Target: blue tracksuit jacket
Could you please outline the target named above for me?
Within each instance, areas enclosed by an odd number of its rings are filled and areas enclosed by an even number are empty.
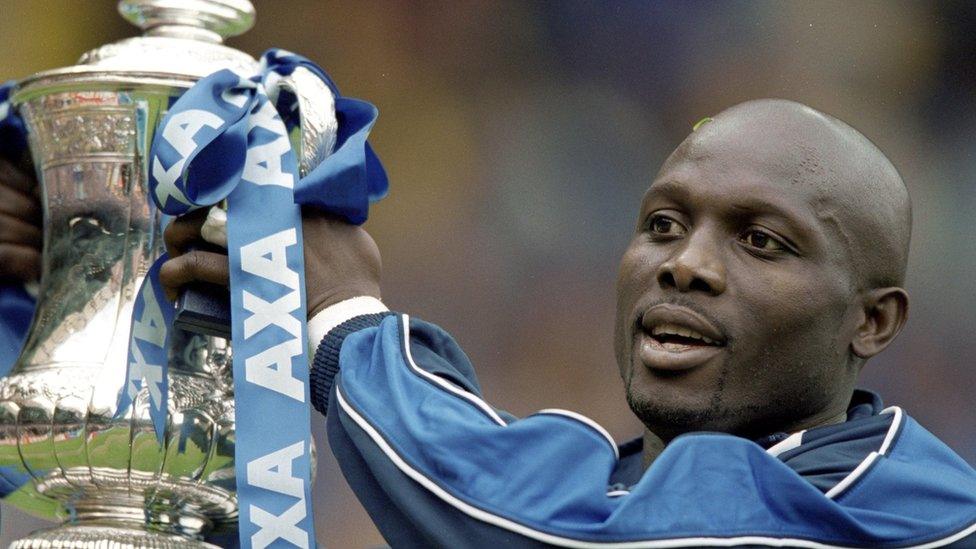
[[[636,548],[726,546],[835,548],[976,547],[976,471],[898,407],[882,408],[877,396],[860,390],[853,398],[847,422],[756,442],[723,434],[705,433],[685,435],[672,441],[647,471],[641,471],[639,442],[617,447],[604,430],[590,420],[571,412],[547,409],[520,420],[491,407],[483,400],[470,362],[448,334],[432,324],[392,313],[357,316],[329,332],[318,347],[312,370],[313,404],[327,416],[330,443],[347,479],[392,547],[525,547]]]

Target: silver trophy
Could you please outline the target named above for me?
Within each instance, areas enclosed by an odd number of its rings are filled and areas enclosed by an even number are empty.
[[[246,32],[254,22],[254,9],[247,0],[121,0],[119,13],[144,30],[144,35],[107,45],[84,54],[77,66],[36,74],[20,84],[12,100],[28,126],[30,148],[42,187],[44,219],[43,263],[38,306],[23,349],[10,375],[0,381],[0,473],[13,482],[28,480],[5,502],[61,523],[16,542],[10,547],[214,547],[202,541],[205,535],[235,532],[238,515],[234,471],[235,427],[230,343],[224,339],[174,330],[169,356],[170,395],[165,440],[159,445],[150,419],[147,389],[142,391],[126,415],[116,419],[116,400],[125,378],[131,316],[135,296],[150,265],[162,251],[159,215],[147,197],[148,153],[155,130],[171,104],[197,80],[224,67],[255,75],[258,63],[249,55],[222,45],[222,38]],[[291,136],[303,175],[333,150],[336,134],[334,99],[326,86],[307,70],[298,69],[268,92],[274,102],[283,89],[299,99],[302,120]]]

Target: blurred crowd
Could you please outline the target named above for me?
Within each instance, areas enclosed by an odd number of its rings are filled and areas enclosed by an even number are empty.
[[[392,307],[448,327],[474,360],[488,400],[521,416],[543,407],[565,407],[593,417],[621,441],[641,431],[626,406],[612,355],[615,265],[634,228],[639,200],[661,162],[700,119],[748,98],[781,97],[803,102],[848,122],[876,142],[900,170],[914,198],[914,233],[907,286],[912,298],[910,320],[898,342],[866,366],[862,385],[879,391],[888,403],[901,405],[972,463],[976,463],[976,375],[972,366],[976,355],[976,231],[972,220],[976,207],[976,4],[961,2],[602,2],[441,1],[437,2],[256,0],[256,28],[228,43],[256,56],[272,45],[301,53],[325,67],[346,95],[368,99],[381,109],[372,140],[391,177],[391,196],[374,208],[368,226],[384,253],[384,300]],[[116,15],[113,1],[6,1],[0,24],[0,78],[18,78],[42,70],[75,63],[81,52],[138,32]],[[316,502],[318,537],[330,547],[369,547],[382,542],[337,471],[318,420],[319,463]],[[0,545],[42,524],[5,506]]]

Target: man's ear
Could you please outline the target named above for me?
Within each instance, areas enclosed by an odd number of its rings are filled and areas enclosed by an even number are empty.
[[[899,287],[888,287],[869,290],[863,296],[863,315],[857,328],[851,345],[855,355],[864,359],[870,358],[884,350],[895,338],[899,333],[907,320],[909,299],[906,291]]]

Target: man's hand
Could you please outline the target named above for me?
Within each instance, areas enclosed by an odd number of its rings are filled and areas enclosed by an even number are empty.
[[[325,307],[350,298],[364,295],[380,298],[381,259],[378,247],[370,235],[360,226],[352,225],[337,217],[325,214],[310,208],[302,208],[307,302],[309,319]],[[185,284],[194,281],[203,281],[227,286],[229,282],[229,268],[225,250],[215,251],[214,245],[204,243],[201,237],[201,229],[206,219],[206,210],[199,210],[178,218],[166,228],[163,236],[171,259],[160,268],[160,281],[169,299],[174,301]]]
[[[42,227],[42,210],[38,195],[38,185],[28,163],[15,164],[0,157],[0,282],[30,282],[39,280],[41,269]]]
[[[353,225],[335,216],[324,214],[312,208],[302,208],[306,278],[306,292],[309,319],[323,309],[346,299],[359,296],[369,296],[380,299],[381,257],[379,249],[372,237],[361,226]]]

